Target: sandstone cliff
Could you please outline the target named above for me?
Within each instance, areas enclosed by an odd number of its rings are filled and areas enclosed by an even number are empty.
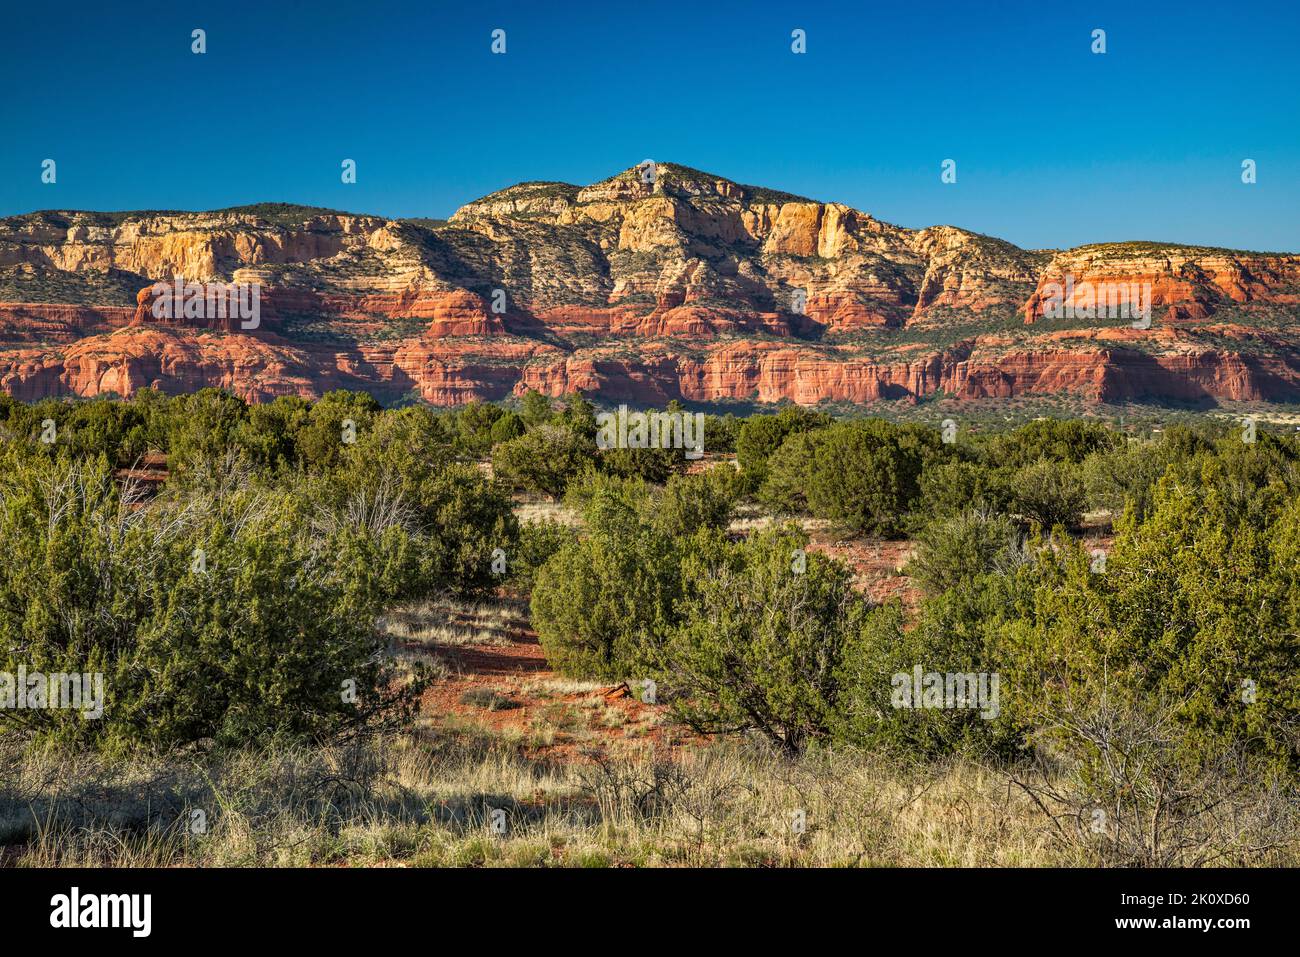
[[[578,388],[610,400],[865,402],[946,394],[968,399],[1065,392],[1089,401],[1221,399],[1289,402],[1300,398],[1300,257],[1138,242],[1036,252],[947,225],[914,231],[881,222],[862,211],[734,182],[676,165],[659,164],[650,183],[634,169],[586,187],[557,183],[524,183],[465,205],[448,222],[406,221],[273,204],[209,212],[42,212],[0,220],[0,387],[17,396],[128,394],[144,386],[175,392],[216,385],[258,402],[286,393],[311,397],[338,387],[365,389],[386,400],[413,395],[438,405],[499,398],[533,387],[555,396]],[[259,283],[262,309],[256,329],[209,318],[154,318],[152,285],[178,277],[193,283]],[[1152,307],[1150,329],[1110,316],[1061,319],[1049,309],[1054,289],[1068,279],[1076,285],[1148,288]]]

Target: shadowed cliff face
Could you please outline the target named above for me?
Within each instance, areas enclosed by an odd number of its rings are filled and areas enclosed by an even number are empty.
[[[555,395],[578,389],[613,400],[863,402],[944,394],[970,399],[1065,392],[1089,401],[1221,399],[1294,402],[1300,395],[1300,257],[1136,242],[1036,252],[946,225],[915,231],[886,224],[850,207],[747,186],[675,165],[660,163],[649,177],[637,168],[586,188],[556,183],[524,183],[465,205],[448,222],[404,221],[273,204],[210,212],[37,213],[0,220],[0,388],[22,398],[222,387],[253,401],[355,387],[389,400],[413,394],[438,405],[499,398],[531,388]],[[225,317],[157,309],[158,288],[187,284],[257,284],[261,314],[252,329]],[[1144,290],[1147,322],[1107,312],[1093,291]]]

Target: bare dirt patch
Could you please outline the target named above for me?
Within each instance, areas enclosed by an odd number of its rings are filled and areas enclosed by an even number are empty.
[[[843,561],[853,569],[853,583],[855,588],[879,603],[898,597],[909,610],[915,610],[921,596],[903,570],[912,556],[914,548],[911,542],[867,539],[839,539],[825,535],[814,535],[808,550],[822,553]]]
[[[529,757],[565,762],[650,746],[670,750],[701,744],[704,739],[668,719],[665,706],[641,701],[642,689],[633,682],[605,684],[570,680],[550,669],[537,636],[528,625],[526,605],[515,600],[467,605],[430,602],[391,611],[383,621],[404,621],[405,636],[390,635],[400,656],[432,663],[437,676],[423,695],[417,726],[427,734],[489,735],[518,745]],[[488,636],[485,641],[464,640],[464,632]]]

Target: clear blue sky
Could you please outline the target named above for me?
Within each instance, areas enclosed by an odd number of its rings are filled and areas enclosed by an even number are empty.
[[[1300,3],[1091,2],[843,3],[616,0],[597,3],[275,0],[252,3],[46,3],[7,3],[0,35],[0,215],[43,209],[211,208],[261,201],[297,202],[387,215],[444,217],[472,198],[522,180],[596,181],[647,158],[686,164],[734,179],[852,205],[888,221],[915,227],[947,222],[1035,248],[1130,239],[1174,240],[1252,249],[1300,251]],[[940,183],[940,163],[950,157],[958,163],[956,185]],[[40,184],[40,163],[57,160],[58,184]],[[340,183],[342,159],[358,161],[358,183]],[[1239,181],[1244,158],[1258,161],[1258,184]],[[1107,30],[1107,54],[1090,53],[1092,29]],[[190,32],[207,30],[208,53],[192,55]],[[490,32],[507,30],[507,54],[490,53]],[[808,53],[789,51],[793,28],[807,30]]]

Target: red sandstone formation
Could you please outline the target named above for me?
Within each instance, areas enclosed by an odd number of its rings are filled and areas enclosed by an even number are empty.
[[[969,400],[1064,392],[1088,401],[1221,399],[1259,401],[1300,399],[1300,356],[1294,322],[1300,305],[1300,257],[1148,243],[1106,244],[1056,252],[1030,251],[950,226],[908,231],[847,207],[746,186],[667,163],[650,186],[631,171],[586,188],[553,183],[524,183],[468,204],[446,223],[395,221],[297,207],[263,206],[204,213],[101,214],[46,212],[0,220],[0,341],[0,387],[20,398],[223,387],[253,402],[351,387],[389,399],[412,394],[439,406],[502,397],[531,388],[556,396],[576,389],[617,401],[867,402],[948,394]],[[235,320],[155,318],[152,285],[178,276],[197,283],[259,283],[262,320],[246,331]],[[1068,279],[1076,286],[1150,289],[1151,328],[1109,315],[1062,324],[1047,310],[1053,288]]]

